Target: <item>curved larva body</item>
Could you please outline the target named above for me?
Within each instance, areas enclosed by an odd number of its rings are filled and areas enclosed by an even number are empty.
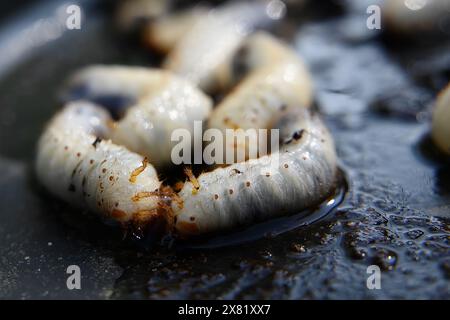
[[[109,131],[108,124],[111,120],[105,110],[87,102],[82,101],[70,104],[53,117],[39,141],[37,149],[36,172],[40,181],[49,191],[62,199],[78,206],[85,206],[104,217],[123,223],[132,222],[139,224],[143,224],[155,218],[165,219],[160,212],[158,203],[159,199],[155,192],[159,190],[160,184],[155,170],[152,165],[147,163],[143,156],[134,153],[122,146],[115,145],[109,140],[100,141],[98,137],[108,136]],[[138,195],[149,195],[142,198]]]
[[[176,45],[189,31],[199,20],[207,16],[208,8],[197,6],[188,10],[161,17],[150,23],[145,26],[143,32],[143,38],[145,43],[151,48],[165,54],[169,53]]]
[[[432,137],[436,145],[444,152],[450,156],[450,83],[445,90],[440,94],[436,103],[435,108],[433,113],[432,130]]]
[[[234,4],[219,8],[210,12],[196,23],[181,39],[169,54],[164,63],[165,68],[183,76],[196,84],[205,91],[210,92],[214,91],[221,87],[222,83],[227,76],[224,71],[233,54],[254,26],[269,21],[265,11],[266,4],[263,0],[262,2]]]
[[[312,102],[312,82],[305,66],[297,57],[293,58],[290,54],[292,52],[286,52],[287,59],[281,59],[272,60],[272,54],[263,55],[258,46],[251,52],[255,52],[254,59],[249,59],[249,75],[242,80],[230,95],[226,96],[224,100],[215,108],[210,120],[210,127],[219,128],[234,128],[233,124],[238,124],[238,128],[267,128],[269,121],[282,109],[301,106],[308,107]],[[267,46],[282,46],[278,41],[274,39]],[[281,49],[291,50],[287,48],[281,47]]]
[[[450,15],[450,0],[436,0],[418,1],[414,5],[414,1],[410,1],[409,9],[404,0],[386,0],[383,5],[383,10],[382,15],[384,20],[390,28],[394,31],[402,33],[408,33],[413,35],[419,32],[428,32],[437,31],[439,27],[444,25],[445,21]]]
[[[196,234],[208,233],[275,217],[295,213],[317,204],[327,198],[335,187],[337,170],[335,150],[332,139],[322,122],[316,117],[311,117],[307,110],[288,116],[290,123],[282,129],[282,136],[291,136],[298,132],[303,132],[298,140],[294,139],[289,143],[282,146],[277,153],[239,163],[207,173],[202,174],[197,178],[199,186],[197,190],[191,182],[186,182],[179,194],[181,201],[175,202],[172,206],[176,219],[175,229],[181,234],[186,236]],[[279,157],[279,165],[275,169],[271,168],[270,164],[274,157]]]
[[[117,123],[111,135],[112,139],[115,143],[124,145],[131,150],[147,156],[150,162],[157,167],[169,166],[171,160],[170,156],[172,147],[171,136],[174,129],[182,128],[189,130],[192,134],[194,121],[203,121],[209,116],[212,106],[212,100],[190,83],[178,77],[167,71],[134,67],[106,66],[93,66],[85,69],[75,75],[69,83],[69,89],[83,87],[85,92],[82,98],[98,102],[98,97],[111,96],[115,97],[119,95],[126,96],[129,100],[124,116]]]
[[[223,130],[228,129],[271,128],[281,112],[294,108],[309,107],[312,102],[312,82],[306,68],[298,57],[284,44],[266,34],[259,33],[249,37],[242,48],[239,59],[239,68],[234,73],[248,72],[248,75],[244,77],[230,95],[226,96],[222,102],[214,109],[209,121],[209,127]],[[226,149],[239,148],[231,140],[227,145]],[[243,75],[235,75],[236,78]]]

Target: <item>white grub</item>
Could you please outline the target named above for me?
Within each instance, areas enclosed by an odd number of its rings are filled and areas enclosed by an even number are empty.
[[[155,49],[159,52],[165,54],[169,53],[176,45],[190,30],[198,21],[206,17],[209,9],[203,6],[195,6],[195,7],[168,15],[163,16],[147,24],[143,29],[143,40],[146,45],[153,49]]]
[[[234,77],[243,77],[235,89],[215,108],[210,118],[209,127],[221,129],[224,133],[226,129],[270,129],[281,113],[291,109],[309,107],[312,102],[312,82],[308,71],[298,56],[286,45],[268,34],[260,32],[249,37],[234,59],[239,61],[239,70],[233,72]],[[236,153],[240,145],[236,145],[230,140],[226,147],[229,150],[234,148]],[[242,72],[246,73],[243,75],[235,75]]]
[[[432,123],[432,136],[433,140],[440,150],[446,154],[450,156],[450,83],[446,89],[442,91],[438,98],[434,109]]]
[[[186,181],[178,195],[180,200],[173,203],[172,208],[176,219],[175,227],[177,232],[183,236],[187,236],[214,232],[294,213],[316,205],[325,200],[336,186],[336,178],[337,170],[335,150],[332,138],[321,121],[305,109],[298,109],[296,113],[288,115],[291,124],[280,128],[284,136],[288,135],[295,136],[290,142],[282,146],[278,152],[258,158],[234,164],[224,168],[218,168],[211,172],[201,174],[197,179],[199,187],[195,187],[191,181]],[[279,166],[274,170],[270,165],[270,157],[279,156]]]
[[[385,0],[383,4],[382,13],[383,20],[388,28],[394,32],[412,35],[419,34],[425,32],[436,33],[440,28],[444,28],[450,17],[450,0]],[[439,31],[447,31],[442,29]]]
[[[227,75],[224,71],[232,56],[249,33],[257,26],[267,24],[271,21],[266,12],[266,7],[267,3],[264,1],[246,2],[228,4],[209,11],[203,18],[198,20],[180,40],[175,47],[171,50],[164,63],[164,67],[177,73],[199,85],[205,92],[214,92],[221,89],[224,79]]]
[[[106,218],[125,224],[132,223],[143,225],[155,219],[166,219],[161,213],[158,192],[161,184],[152,165],[147,163],[143,156],[132,152],[122,146],[117,145],[106,139],[110,132],[109,124],[111,120],[107,112],[101,108],[85,101],[80,101],[69,104],[54,116],[46,128],[38,143],[36,163],[36,171],[38,179],[51,193],[68,202],[77,206],[84,206]]]
[[[68,88],[84,87],[87,93],[83,98],[88,99],[100,96],[115,96],[122,95],[133,98],[134,103],[126,108],[125,115],[117,123],[111,135],[112,139],[115,143],[124,145],[131,150],[147,156],[150,162],[157,167],[169,166],[172,162],[170,157],[172,148],[171,135],[174,129],[181,128],[188,129],[192,134],[194,121],[203,121],[209,116],[212,106],[212,100],[193,85],[168,71],[135,67],[111,66],[93,66],[82,70],[73,76],[69,83]]]

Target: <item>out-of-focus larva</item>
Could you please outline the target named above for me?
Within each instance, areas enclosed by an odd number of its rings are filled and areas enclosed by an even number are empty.
[[[117,23],[120,29],[124,31],[129,31],[139,27],[143,24],[145,25],[153,20],[158,18],[162,16],[168,12],[170,8],[171,4],[171,0],[122,0],[119,5],[117,12]]]
[[[172,203],[172,207],[175,217],[175,227],[178,233],[185,236],[207,233],[227,229],[241,225],[246,225],[278,216],[291,214],[316,205],[330,196],[336,185],[337,166],[333,140],[328,131],[318,117],[311,115],[308,109],[298,108],[280,118],[279,123],[274,125],[275,128],[279,126],[284,142],[278,152],[258,158],[234,164],[223,168],[218,168],[211,172],[201,174],[196,180],[198,185],[188,180],[178,194],[180,201]],[[277,168],[270,167],[274,157],[278,157],[279,164]]]
[[[161,53],[166,54],[170,52],[176,45],[190,30],[199,20],[205,18],[209,9],[206,7],[200,6],[196,6],[192,8],[184,11],[174,13],[170,15],[163,16],[144,26],[143,31],[143,39],[145,44]]]
[[[175,47],[171,50],[164,63],[164,67],[177,73],[199,85],[205,92],[213,92],[222,86],[223,81],[227,81],[226,67],[234,53],[245,38],[256,26],[267,24],[270,20],[266,12],[267,1],[252,2],[234,3],[220,7],[208,12],[203,18],[198,20],[180,40]]]
[[[36,172],[41,183],[52,193],[64,200],[78,206],[84,206],[106,218],[125,224],[132,223],[137,227],[143,228],[150,223],[161,223],[166,224],[167,215],[162,208],[161,204],[160,189],[161,184],[154,168],[143,156],[132,152],[122,146],[117,145],[106,139],[109,135],[111,119],[109,115],[104,109],[85,101],[79,101],[68,105],[53,117],[40,139],[37,147]]]
[[[384,1],[382,13],[383,20],[388,28],[392,31],[397,33],[414,35],[418,33],[435,33],[445,31],[443,28],[447,25],[450,17],[450,0],[388,0]]]
[[[171,152],[172,148],[171,135],[174,129],[184,128],[193,133],[194,121],[203,121],[208,117],[212,107],[211,99],[190,83],[167,71],[134,67],[108,66],[93,66],[82,70],[73,76],[69,82],[66,95],[89,100],[108,107],[108,101],[111,110],[111,101],[118,99],[123,102],[123,116],[116,124],[111,136],[115,143],[124,145],[131,150],[147,156],[150,162],[157,167],[162,167],[171,164]],[[191,141],[185,141],[187,145]]]
[[[243,78],[236,87],[214,110],[209,121],[209,127],[220,129],[224,132],[228,129],[271,128],[279,113],[293,108],[308,107],[312,104],[312,82],[308,71],[298,56],[285,44],[265,33],[259,32],[249,37],[232,60],[233,78]],[[240,148],[232,141],[227,142],[227,150]]]
[[[445,90],[440,94],[437,100],[433,114],[432,127],[432,137],[435,143],[439,148],[442,151],[448,155],[450,155],[450,83]]]

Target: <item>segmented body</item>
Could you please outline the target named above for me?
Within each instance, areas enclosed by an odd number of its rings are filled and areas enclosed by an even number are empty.
[[[85,204],[92,210],[118,221],[151,221],[156,218],[182,236],[188,236],[209,233],[292,213],[317,205],[331,194],[336,186],[337,176],[336,156],[333,141],[327,129],[317,116],[310,111],[312,99],[312,84],[307,70],[300,59],[289,47],[266,34],[258,33],[249,36],[222,30],[220,26],[232,16],[226,11],[218,14],[221,18],[211,32],[201,36],[201,47],[189,31],[179,46],[171,52],[165,66],[185,76],[206,90],[216,87],[220,78],[228,85],[237,84],[210,115],[212,101],[187,80],[183,80],[166,71],[119,67],[97,67],[85,69],[71,79],[67,96],[95,101],[110,109],[114,107],[107,97],[122,97],[122,118],[113,123],[105,111],[83,102],[67,107],[54,118],[41,138],[36,165],[39,179],[51,192],[74,204]],[[206,172],[196,177],[187,169],[188,179],[176,194],[158,180],[154,166],[158,167],[170,165],[170,136],[174,129],[186,128],[192,132],[194,120],[207,120],[209,127],[222,131],[244,129],[279,129],[281,147],[270,153]],[[229,44],[215,41],[225,32]],[[240,148],[234,144],[226,144],[225,150]],[[218,70],[225,71],[225,77],[218,77]],[[111,139],[98,142],[98,136]]]

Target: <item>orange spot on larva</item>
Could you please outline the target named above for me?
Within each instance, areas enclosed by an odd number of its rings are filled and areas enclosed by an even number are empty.
[[[114,219],[121,220],[128,216],[127,215],[124,211],[116,209],[114,209],[111,213],[111,215]]]
[[[135,202],[139,201],[144,198],[150,198],[148,197],[158,196],[159,193],[157,192],[138,192],[138,193],[134,195],[131,199]]]
[[[181,221],[177,223],[176,228],[183,234],[197,234],[199,230],[197,224],[183,221]]]
[[[130,176],[129,180],[131,183],[135,183],[138,175],[140,174],[146,169],[148,162],[147,158],[144,158],[142,162],[142,165],[134,170],[133,171]]]
[[[193,173],[191,168],[187,167],[184,168],[184,173],[185,173],[192,184],[194,188],[192,191],[193,194],[196,194],[200,187],[200,185],[198,181]]]

